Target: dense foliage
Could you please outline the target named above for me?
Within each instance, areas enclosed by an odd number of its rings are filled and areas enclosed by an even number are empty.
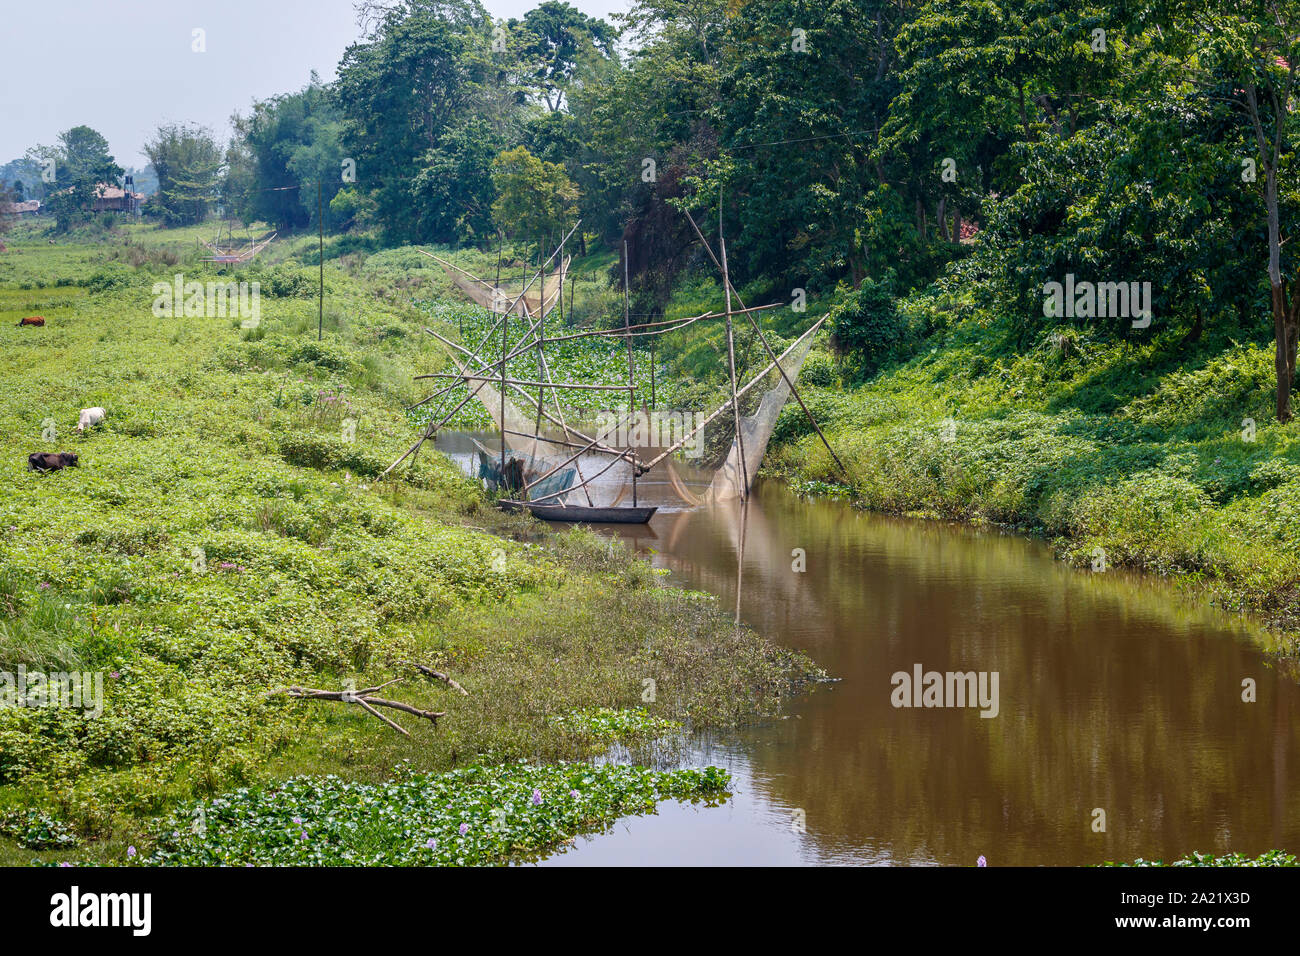
[[[237,791],[178,811],[162,825],[156,851],[139,861],[155,865],[381,866],[482,865],[542,854],[571,841],[578,834],[601,830],[623,815],[650,811],[662,799],[716,800],[725,797],[729,774],[718,768],[655,771],[633,766],[566,764],[540,766],[516,763],[490,768],[471,768],[440,774],[401,773],[394,781],[376,785],[349,783],[336,777],[291,779],[274,789]]]

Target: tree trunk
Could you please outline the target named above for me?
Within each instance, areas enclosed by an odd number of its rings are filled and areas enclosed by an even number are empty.
[[[1280,285],[1273,285],[1271,289],[1272,307],[1275,325],[1276,416],[1279,422],[1289,422],[1292,418],[1290,394],[1293,374],[1293,362],[1288,345],[1288,340],[1291,336],[1288,326],[1283,290]]]
[[[940,237],[947,242],[949,238],[947,232],[947,220],[945,215],[946,197],[940,197],[937,208],[936,215],[936,220]]]
[[[1277,182],[1277,168],[1278,152],[1264,152],[1265,178],[1265,201],[1267,218],[1269,251],[1268,273],[1270,282],[1271,303],[1275,329],[1276,410],[1278,421],[1284,423],[1292,420],[1291,395],[1295,364],[1295,318],[1286,299],[1285,283],[1282,279],[1280,257],[1280,217]],[[1262,149],[1268,147],[1257,119],[1256,126]],[[1251,90],[1251,107],[1255,109],[1253,90]]]

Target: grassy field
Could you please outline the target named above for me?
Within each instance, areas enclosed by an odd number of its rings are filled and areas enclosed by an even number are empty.
[[[559,760],[587,757],[608,739],[611,720],[556,719],[608,708],[631,733],[650,718],[724,726],[770,713],[813,672],[812,664],[731,625],[706,597],[660,587],[647,563],[588,533],[551,534],[534,522],[504,517],[439,454],[422,454],[416,467],[379,482],[378,475],[415,437],[403,407],[422,394],[411,376],[446,366],[424,323],[456,326],[409,303],[438,300],[448,287],[440,269],[410,250],[327,248],[324,337],[317,342],[316,249],[307,238],[275,244],[270,255],[230,276],[261,282],[261,323],[246,329],[238,317],[155,317],[153,283],[214,278],[194,240],[211,231],[133,228],[58,242],[22,227],[0,260],[0,529],[0,671],[92,672],[103,676],[103,714],[70,708],[0,707],[0,862],[42,860],[122,861],[130,846],[142,859],[179,851],[159,817],[186,812],[238,787],[246,800],[269,800],[293,779],[321,800],[321,774],[383,791],[396,772],[441,775],[467,766],[528,766],[505,783],[521,786]],[[295,700],[267,693],[293,684],[325,688],[364,687],[401,677],[384,695],[444,715],[437,723],[390,711],[411,736],[400,735],[357,707]],[[552,841],[646,805],[645,793],[714,792],[720,781],[637,780],[639,798],[620,802],[606,793],[633,785],[613,778],[590,788],[600,812],[567,814],[547,831]],[[27,455],[37,451],[74,451],[80,466],[42,476],[26,470]],[[447,672],[468,690],[468,697],[418,675],[410,660]],[[105,407],[106,422],[80,435],[75,430],[79,408]],[[454,860],[472,862],[509,857],[509,840]],[[546,844],[523,820],[520,845],[534,852]],[[366,858],[398,859],[375,835]],[[15,327],[27,315],[45,316],[45,328]],[[208,859],[192,841],[179,861]],[[280,859],[241,844],[255,862]],[[642,700],[647,678],[657,687],[654,701]],[[363,801],[382,815],[383,796]]]

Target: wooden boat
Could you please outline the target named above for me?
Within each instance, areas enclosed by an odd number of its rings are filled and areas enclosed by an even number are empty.
[[[502,499],[497,503],[502,510],[513,512],[529,511],[540,520],[597,524],[608,523],[647,524],[657,510],[657,506],[619,506],[609,507],[551,504],[544,502],[533,502]]]

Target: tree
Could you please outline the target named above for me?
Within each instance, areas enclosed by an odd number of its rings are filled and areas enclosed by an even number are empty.
[[[1273,325],[1276,386],[1275,416],[1283,423],[1293,418],[1291,392],[1295,381],[1297,345],[1300,340],[1300,260],[1287,244],[1285,219],[1296,212],[1295,186],[1290,185],[1294,148],[1290,115],[1296,107],[1297,71],[1300,66],[1300,4],[1292,0],[1242,0],[1228,7],[1203,0],[1169,3],[1177,29],[1171,30],[1163,46],[1181,55],[1188,73],[1211,98],[1231,104],[1252,138],[1256,156],[1239,158],[1257,162],[1263,177],[1255,177],[1262,197],[1262,216],[1267,232],[1265,257]],[[1166,6],[1156,1],[1155,8],[1164,14]]]
[[[404,3],[376,15],[375,27],[366,41],[347,48],[339,68],[336,96],[345,118],[342,147],[358,166],[358,188],[374,200],[378,218],[390,238],[407,241],[426,240],[422,224],[446,220],[448,214],[426,209],[424,204],[439,195],[419,173],[433,161],[444,162],[449,144],[466,140],[449,135],[474,116],[507,130],[511,121],[500,113],[515,106],[493,95],[499,77],[491,56],[492,25],[481,4],[467,0],[457,3]]]
[[[53,181],[46,183],[46,207],[55,215],[56,231],[63,232],[91,218],[99,184],[118,184],[123,171],[110,153],[107,140],[95,130],[83,125],[71,128],[61,133],[58,147],[39,146],[29,151],[28,158],[42,168],[53,170]]]
[[[328,205],[344,184],[342,135],[343,117],[328,91],[313,73],[311,83],[301,91],[256,103],[249,117],[235,117],[235,137],[227,153],[227,174],[224,192],[246,221],[265,220],[284,230],[315,225],[317,210],[317,182],[321,184],[323,204]]]
[[[153,139],[145,144],[144,151],[158,176],[159,190],[151,204],[168,225],[186,225],[199,223],[207,218],[211,204],[215,201],[222,162],[222,152],[211,131],[204,127],[181,124],[164,124],[159,126]]]
[[[524,146],[500,153],[493,162],[491,178],[498,197],[492,206],[493,223],[506,237],[533,240],[562,233],[572,226],[577,214],[578,191],[559,164],[549,163],[532,156]]]
[[[883,179],[870,154],[896,86],[892,44],[898,21],[897,6],[886,0],[827,0],[813,4],[795,0],[774,0],[743,5],[728,26],[727,41],[730,49],[719,108],[720,148],[729,161],[724,167],[726,203],[740,229],[732,231],[733,265],[741,277],[760,274],[801,284],[809,276],[848,276],[856,287],[867,274],[861,226],[871,214],[870,196]]]
[[[525,14],[522,22],[511,20],[511,27],[522,26],[525,35],[519,52],[533,65],[531,78],[547,110],[553,112],[563,109],[568,88],[573,79],[584,51],[606,57],[612,57],[617,33],[610,25],[601,19],[589,17],[567,3],[556,0],[549,0]]]

